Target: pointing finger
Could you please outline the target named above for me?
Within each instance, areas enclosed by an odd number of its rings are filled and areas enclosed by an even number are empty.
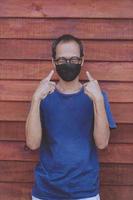
[[[51,71],[46,78],[46,79],[48,82],[51,78],[54,72],[54,70],[51,70]]]
[[[92,81],[94,80],[90,73],[87,71],[86,70],[86,74],[89,80]]]

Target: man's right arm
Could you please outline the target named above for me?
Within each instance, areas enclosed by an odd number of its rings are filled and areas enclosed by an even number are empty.
[[[40,146],[42,135],[42,131],[40,115],[40,100],[38,99],[39,100],[32,99],[31,103],[31,107],[26,121],[26,127],[25,125],[26,133],[26,144],[31,150],[35,150],[39,148]]]
[[[41,143],[42,135],[42,129],[40,115],[40,103],[42,98],[44,98],[50,93],[54,91],[56,83],[50,80],[54,72],[54,70],[51,70],[51,71],[46,78],[41,81],[38,87],[33,95],[31,103],[31,107],[26,121],[26,127],[25,125],[26,133],[26,146],[33,150],[35,150],[39,148]]]

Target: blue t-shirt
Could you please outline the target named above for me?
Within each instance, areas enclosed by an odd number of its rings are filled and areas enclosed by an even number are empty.
[[[42,141],[39,149],[40,151],[40,159],[38,163],[35,168],[34,173],[35,182],[32,189],[32,195],[40,199],[47,200],[68,200],[91,197],[96,196],[99,192],[99,161],[97,152],[97,148],[95,144],[93,136],[94,122],[94,117],[93,102],[89,96],[84,93],[84,89],[82,85],[81,90],[75,93],[71,94],[66,94],[62,93],[56,88],[53,93],[49,94],[49,95],[40,101],[40,116],[42,128]],[[102,90],[107,116],[109,123],[110,128],[116,128],[117,126],[114,118],[111,112],[110,106],[106,92]]]

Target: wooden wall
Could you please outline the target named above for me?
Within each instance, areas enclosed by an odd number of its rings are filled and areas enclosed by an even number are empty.
[[[94,77],[99,81],[101,87],[107,91],[108,93],[112,111],[117,122],[118,128],[111,131],[111,136],[108,148],[103,150],[99,150],[100,161],[101,165],[101,200],[133,200],[133,1],[131,0],[71,0],[67,1],[63,0],[37,0],[6,0],[0,2],[0,200],[30,200],[30,193],[33,182],[33,170],[38,160],[38,151],[29,151],[24,148],[25,140],[25,121],[30,108],[30,104],[32,96],[40,80],[46,76],[52,68],[51,59],[51,43],[53,39],[65,33],[70,33],[82,39],[85,52],[85,67],[81,74],[81,80],[86,81],[85,70],[89,70]],[[56,73],[52,79],[57,80]]]

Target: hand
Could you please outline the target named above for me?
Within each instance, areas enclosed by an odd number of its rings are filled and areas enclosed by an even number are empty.
[[[51,70],[51,71],[48,75],[47,77],[40,81],[40,83],[37,89],[33,95],[33,99],[37,99],[37,100],[39,99],[40,100],[47,96],[48,94],[53,92],[55,88],[56,84],[55,82],[51,81],[50,81],[54,72],[54,70]]]
[[[86,74],[87,76],[89,81],[83,84],[84,88],[84,91],[93,101],[98,100],[102,98],[103,98],[103,97],[99,84],[97,80],[93,79],[93,78],[89,72],[87,71],[86,70]]]

